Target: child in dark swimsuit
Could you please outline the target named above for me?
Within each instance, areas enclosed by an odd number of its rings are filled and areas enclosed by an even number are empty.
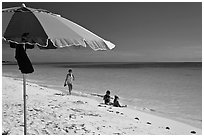
[[[110,95],[110,91],[108,90],[107,89],[106,93],[103,98],[104,102],[106,105],[110,105],[111,104],[110,99],[111,99]]]
[[[114,101],[113,102],[113,106],[118,107],[127,107],[127,105],[122,106],[122,104],[121,106],[118,100],[119,100],[119,97],[115,95]]]

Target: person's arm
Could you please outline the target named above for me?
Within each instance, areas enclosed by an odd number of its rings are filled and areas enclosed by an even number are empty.
[[[72,73],[73,77],[73,82],[75,79],[75,78],[73,74]]]
[[[103,100],[105,100],[105,94],[103,97]]]
[[[119,101],[117,101],[118,107],[127,107],[127,105],[120,105]]]
[[[122,107],[119,102],[120,101],[117,101],[118,107]]]
[[[68,75],[66,75],[65,82],[64,81],[64,86],[66,86],[67,85],[66,80],[67,82]]]
[[[121,107],[121,106],[118,101],[114,101],[113,106],[117,107]]]

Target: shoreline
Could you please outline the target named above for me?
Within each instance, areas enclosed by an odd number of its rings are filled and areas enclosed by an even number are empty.
[[[125,104],[128,105],[128,108],[138,111],[139,111],[150,114],[165,118],[177,121],[185,124],[190,125],[196,128],[201,129],[202,129],[202,119],[201,122],[201,126],[199,123],[195,123],[195,122],[186,118],[179,117],[173,116],[171,116],[162,112],[156,111],[158,110],[153,110],[150,108],[144,107],[142,107],[134,106],[127,103],[130,103],[126,101],[121,98],[122,104],[125,105]],[[81,92],[78,90],[73,90],[73,95],[78,96],[87,97],[98,101],[99,102],[103,102],[103,100],[101,96],[103,94],[93,93],[85,93]],[[65,90],[67,89],[60,89],[51,85],[47,85],[39,84],[37,81],[33,80],[27,79],[27,82],[36,84],[42,87],[47,88],[48,88],[61,91],[61,92],[65,93]],[[7,77],[11,78],[15,77],[16,80],[22,80],[22,78],[18,77],[16,77],[14,76],[16,75],[4,74],[3,77]]]
[[[169,118],[177,121],[177,120],[199,128],[202,128],[202,88],[200,81],[201,76],[197,76],[202,72],[199,70],[192,70],[188,68],[177,69],[167,68],[156,68],[150,69],[146,68],[126,69],[131,71],[127,73],[131,75],[126,78],[127,74],[121,72],[121,70],[110,69],[107,73],[108,75],[101,75],[99,79],[97,76],[101,74],[97,72],[98,68],[94,68],[93,70],[88,68],[75,68],[76,73],[77,81],[74,82],[74,90],[80,91],[87,94],[96,93],[103,95],[107,89],[111,90],[111,94],[114,95],[116,94],[120,96],[120,101],[129,106],[132,105],[134,109],[144,111]],[[44,65],[35,66],[36,72],[27,76],[27,81],[30,81],[40,85],[66,92],[67,87],[66,89],[63,85],[64,76],[66,69],[63,64],[57,65]],[[3,66],[4,72],[3,74],[10,75],[22,79],[22,75],[16,67],[18,66]],[[127,88],[121,85],[121,81],[116,78],[121,75],[122,78],[127,86]],[[106,74],[106,69],[99,69],[103,71],[101,72]],[[148,72],[152,75],[147,75],[146,72]],[[169,74],[172,74],[173,76],[168,77]],[[134,80],[138,80],[135,85]],[[159,93],[160,98],[158,98],[157,93]],[[150,77],[150,80],[145,78]],[[166,92],[171,90],[173,92]],[[89,78],[86,81],[85,78]],[[159,85],[156,83],[162,83]],[[126,92],[129,94],[124,94]],[[86,71],[87,73],[82,72]],[[134,74],[132,71],[134,70]],[[163,76],[167,74],[167,76]],[[156,78],[154,81],[154,77]],[[177,86],[173,85],[177,84]],[[195,94],[192,92],[193,90]],[[192,96],[192,100],[190,99]]]
[[[183,123],[197,128],[202,129],[202,119],[201,121],[201,125],[200,125],[197,120],[197,123],[194,122],[196,121],[188,120],[188,118],[178,117],[169,115],[164,113],[165,112],[160,112],[156,110],[150,108],[144,107],[140,107],[131,105],[130,102],[124,100],[124,98],[121,98],[120,101],[122,105],[128,105],[128,108],[138,111],[140,111],[144,113],[155,115],[161,117],[169,119]],[[92,93],[85,93],[81,92],[78,90],[73,90],[73,95],[79,96],[86,97],[96,100],[99,102],[103,102],[103,100],[101,96],[102,96],[102,94]],[[58,90],[64,93],[65,90],[60,89],[52,87],[52,85],[47,86],[43,85],[40,85],[40,86],[53,89]],[[114,98],[114,96],[111,97]]]
[[[80,135],[84,134],[87,135],[89,134],[116,135],[120,134],[125,135],[137,135],[135,134],[146,135],[150,134],[163,135],[169,134],[171,135],[198,134],[198,135],[202,134],[202,130],[198,128],[176,121],[154,115],[129,108],[118,108],[104,105],[92,98],[73,95],[69,96],[61,96],[62,91],[40,86],[27,81],[28,104],[27,109],[28,109],[30,126],[29,134],[73,134]],[[22,120],[22,95],[15,92],[18,90],[22,90],[22,80],[17,78],[7,77],[3,76],[2,83],[3,91],[3,109],[3,133],[10,128],[11,134],[23,134]],[[49,127],[57,124],[59,131],[54,131]],[[9,113],[9,112],[17,109],[19,113],[15,114]],[[36,123],[44,126],[36,127]],[[16,124],[15,118],[19,118]],[[11,115],[14,121],[11,121]],[[46,115],[41,114],[42,111]],[[37,127],[37,131],[33,130]],[[66,123],[70,123],[71,121],[72,125]],[[53,118],[53,112],[55,115]],[[10,83],[14,83],[13,85]],[[5,111],[9,109],[9,111]],[[18,92],[21,93],[22,91]]]

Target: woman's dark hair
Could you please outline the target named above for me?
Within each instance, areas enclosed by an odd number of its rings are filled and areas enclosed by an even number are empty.
[[[108,94],[110,94],[110,91],[108,90],[105,92]]]
[[[69,69],[68,72],[72,72],[72,69]]]

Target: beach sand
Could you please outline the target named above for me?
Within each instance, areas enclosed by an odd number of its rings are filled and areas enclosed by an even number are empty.
[[[172,135],[187,135],[196,134],[201,135],[202,133],[201,129],[196,128],[186,124],[150,114],[136,110],[128,108],[119,108],[105,105],[93,99],[86,97],[70,95],[62,95],[62,92],[44,87],[31,83],[27,82],[27,121],[27,133],[30,135],[100,135]],[[22,80],[8,77],[3,77],[2,80],[2,134],[17,135],[22,135],[24,130],[23,125],[23,97],[22,93],[23,91]]]

